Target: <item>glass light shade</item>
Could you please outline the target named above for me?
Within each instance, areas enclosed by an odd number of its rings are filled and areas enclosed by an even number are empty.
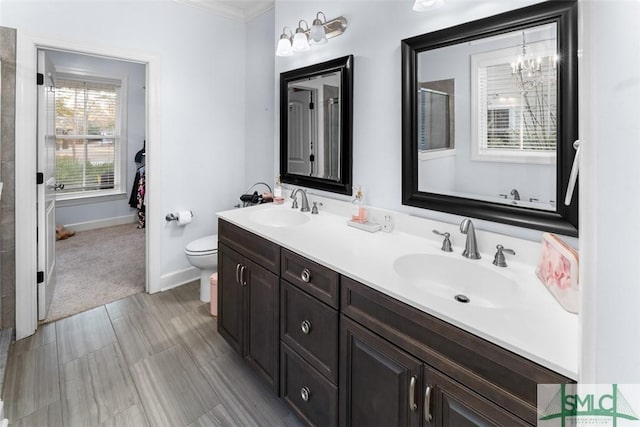
[[[294,35],[292,47],[293,47],[293,51],[297,52],[306,51],[310,48],[308,39],[305,33],[301,31],[297,31],[295,35]]]
[[[287,38],[281,38],[278,42],[277,50],[276,52],[276,56],[280,56],[284,57],[293,55],[293,51],[291,43],[289,39]]]
[[[431,10],[436,8],[440,6],[444,3],[444,0],[416,0],[414,4],[413,9],[415,11],[421,12]]]
[[[327,43],[327,39],[324,27],[320,21],[316,20],[319,23],[314,22],[311,28],[310,33],[310,45],[319,45]]]

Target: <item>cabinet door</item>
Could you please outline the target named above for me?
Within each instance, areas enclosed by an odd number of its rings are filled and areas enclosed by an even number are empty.
[[[447,376],[426,365],[424,369],[423,396],[424,400],[423,407],[424,427],[468,427],[491,426],[529,426],[529,424],[460,384]]]
[[[245,258],[243,263],[246,267],[242,275],[245,284],[246,299],[245,314],[246,329],[245,356],[247,360],[265,379],[274,391],[278,394],[279,374],[279,281],[277,276],[253,262]]]
[[[422,379],[421,362],[387,341],[372,333],[345,317],[341,316],[341,330],[340,357],[341,361],[340,382],[340,425],[345,426],[420,426],[421,403],[420,394]]]
[[[244,310],[243,303],[243,287],[239,280],[239,274],[242,267],[243,258],[236,252],[221,244],[219,247],[218,258],[218,331],[226,340],[238,353],[243,354],[243,314]]]

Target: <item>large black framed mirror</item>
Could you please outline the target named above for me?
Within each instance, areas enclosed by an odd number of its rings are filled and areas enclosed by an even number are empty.
[[[403,40],[401,44],[402,54],[402,204],[574,236],[578,235],[578,193],[577,187],[568,206],[564,203],[575,152],[573,145],[578,136],[577,2],[573,1],[550,1]]]
[[[343,194],[352,194],[352,128],[353,56],[351,55],[281,73],[280,78],[280,175],[282,182]]]

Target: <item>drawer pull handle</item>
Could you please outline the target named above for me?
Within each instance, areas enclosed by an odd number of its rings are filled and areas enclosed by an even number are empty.
[[[411,411],[416,411],[418,407],[416,403],[415,394],[415,390],[416,386],[417,378],[416,376],[412,376],[410,381],[409,394],[409,404]]]
[[[311,331],[311,324],[308,320],[304,320],[301,324],[301,329],[304,334],[309,334]]]
[[[424,403],[424,418],[427,423],[430,423],[432,419],[432,414],[431,416],[430,408],[431,392],[432,388],[431,385],[427,385],[426,390],[425,388]]]
[[[311,273],[309,269],[305,268],[304,268],[300,276],[302,281],[306,283],[309,283],[311,279]]]
[[[243,264],[240,271],[241,283],[244,287],[245,286],[247,285],[246,278],[245,279],[245,274],[246,266],[244,265]]]
[[[236,274],[235,276],[237,285],[238,284],[240,284],[240,270],[241,264],[238,263],[236,267]]]
[[[303,386],[300,393],[303,401],[308,402],[311,396],[311,394],[310,390],[307,386]]]

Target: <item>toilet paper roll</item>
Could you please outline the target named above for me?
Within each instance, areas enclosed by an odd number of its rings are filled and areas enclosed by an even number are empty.
[[[178,211],[177,216],[177,222],[179,226],[184,226],[191,223],[192,221],[192,215],[191,211]]]

